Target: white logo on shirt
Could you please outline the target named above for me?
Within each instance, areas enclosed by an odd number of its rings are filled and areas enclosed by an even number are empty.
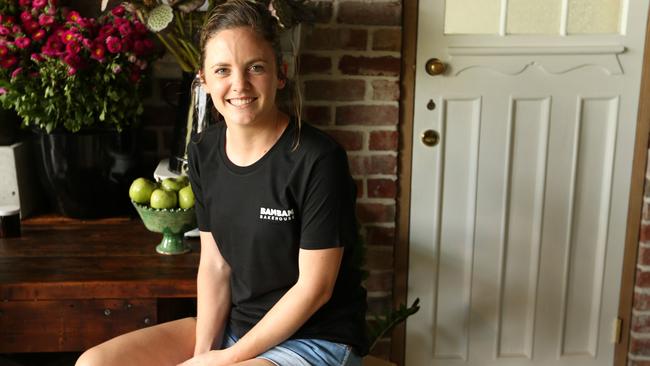
[[[260,207],[260,214],[259,218],[264,220],[277,221],[290,221],[294,219],[294,209],[285,210]]]

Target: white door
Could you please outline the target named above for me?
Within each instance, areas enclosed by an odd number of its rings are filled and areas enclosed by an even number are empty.
[[[648,0],[447,0],[419,0],[419,7],[410,225],[409,303],[419,297],[422,308],[407,320],[406,365],[520,365],[551,366],[612,365],[614,349],[612,328],[617,312],[645,30]],[[436,57],[448,66],[444,73],[431,76],[424,71],[426,62]],[[426,131],[441,136],[439,145],[425,146],[420,136]]]

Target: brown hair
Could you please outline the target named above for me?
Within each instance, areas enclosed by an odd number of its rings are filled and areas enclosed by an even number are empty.
[[[251,0],[229,0],[215,7],[204,24],[200,36],[200,47],[201,53],[200,58],[201,70],[204,69],[206,46],[209,40],[220,31],[241,27],[248,27],[265,40],[271,45],[275,55],[278,78],[286,81],[286,89],[293,89],[293,93],[289,92],[290,96],[278,95],[281,99],[286,99],[292,101],[293,111],[297,119],[297,136],[299,136],[301,124],[302,104],[299,87],[297,82],[290,83],[282,69],[282,55],[279,38],[279,25],[277,20],[262,2]],[[297,148],[299,140],[297,138],[293,149]]]

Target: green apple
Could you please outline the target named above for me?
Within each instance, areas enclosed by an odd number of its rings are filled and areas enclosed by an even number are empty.
[[[157,209],[168,209],[176,207],[177,203],[177,196],[176,192],[164,190],[165,189],[155,189],[151,195],[150,202],[150,207]]]
[[[189,185],[189,179],[187,175],[183,175],[176,178],[176,179],[181,182],[182,186],[184,187]]]
[[[195,203],[195,197],[190,185],[188,185],[184,187],[178,192],[178,196],[179,204],[180,208],[187,209],[193,207]]]
[[[141,177],[134,180],[131,185],[129,189],[129,196],[133,201],[137,203],[144,204],[148,203],[153,192],[157,185],[152,181]]]
[[[176,192],[180,190],[184,185],[181,180],[171,177],[169,178],[165,178],[161,183],[162,190],[163,189],[169,191]]]

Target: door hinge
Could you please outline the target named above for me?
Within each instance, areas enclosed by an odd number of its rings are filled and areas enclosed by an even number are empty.
[[[621,318],[615,318],[612,325],[612,342],[613,344],[617,344],[621,342],[622,320]]]

